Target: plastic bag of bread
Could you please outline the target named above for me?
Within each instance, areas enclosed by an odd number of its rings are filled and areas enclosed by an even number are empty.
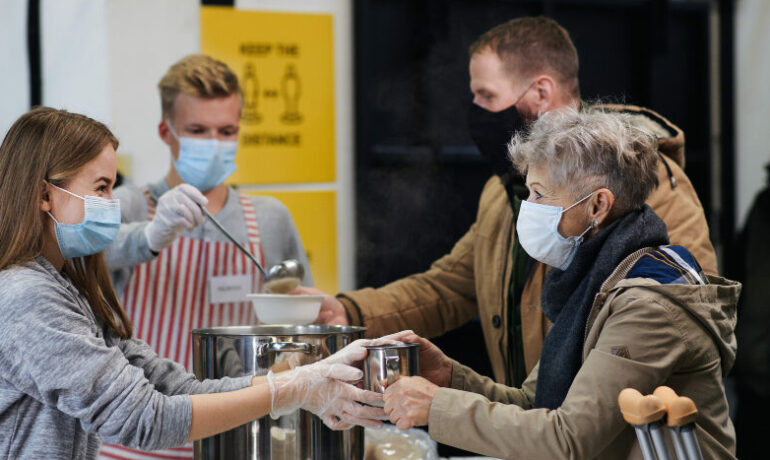
[[[365,428],[365,460],[439,460],[436,442],[424,431],[417,429],[400,430],[391,424],[385,424],[379,429]]]

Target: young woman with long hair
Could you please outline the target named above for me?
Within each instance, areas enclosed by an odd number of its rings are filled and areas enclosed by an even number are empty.
[[[0,147],[0,368],[0,458],[94,458],[101,440],[149,450],[170,447],[225,431],[265,415],[279,416],[300,408],[314,412],[335,429],[355,424],[378,424],[383,415],[380,395],[358,389],[346,382],[360,379],[361,371],[349,365],[365,356],[364,341],[357,341],[327,359],[284,373],[200,381],[172,361],[158,358],[144,342],[131,338],[132,327],[109,279],[102,252],[114,239],[120,224],[119,202],[111,197],[116,174],[118,141],[105,125],[82,115],[49,108],[36,108],[20,117],[8,132]]]

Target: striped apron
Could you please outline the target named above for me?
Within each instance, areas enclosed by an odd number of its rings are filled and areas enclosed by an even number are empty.
[[[202,327],[255,324],[257,320],[250,302],[222,303],[214,304],[210,302],[209,282],[213,277],[229,275],[251,275],[253,292],[259,292],[261,284],[256,267],[232,242],[203,240],[182,236],[166,248],[153,260],[136,266],[123,294],[123,304],[134,326],[134,336],[147,342],[160,357],[170,359],[184,365],[192,373],[192,344],[191,330]],[[147,452],[111,444],[103,444],[99,453],[100,459],[186,459],[193,458],[192,444],[176,448]],[[239,193],[240,203],[244,214],[249,242],[246,246],[263,266],[265,262],[253,203],[246,195]],[[153,218],[155,211],[155,202],[147,189],[143,189],[148,202],[149,220]]]

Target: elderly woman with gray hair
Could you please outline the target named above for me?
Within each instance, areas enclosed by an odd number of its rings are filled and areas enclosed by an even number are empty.
[[[439,349],[426,340],[413,335],[403,340],[421,342],[421,377],[403,377],[385,392],[385,411],[399,428],[428,424],[430,435],[437,441],[490,456],[506,458],[642,458],[632,427],[624,422],[616,400],[621,389],[632,386],[646,395],[662,384],[693,399],[699,410],[697,432],[705,458],[734,458],[735,437],[721,380],[733,364],[737,348],[733,332],[739,283],[704,274],[695,258],[683,246],[669,246],[665,223],[644,202],[656,183],[656,139],[633,125],[625,115],[569,110],[548,113],[533,124],[528,137],[516,136],[509,145],[514,166],[525,175],[530,197],[522,204],[516,225],[519,242],[530,256],[551,266],[543,288],[542,308],[552,322],[539,362],[520,389],[503,386],[446,357]]]

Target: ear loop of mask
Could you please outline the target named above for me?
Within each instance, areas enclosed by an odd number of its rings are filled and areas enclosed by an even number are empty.
[[[591,192],[587,195],[571,205],[565,209],[562,210],[561,215],[563,216],[564,213],[569,210],[583,202],[592,196],[598,189]],[[587,233],[598,225],[598,221],[594,218],[593,218],[586,229],[578,236],[578,240],[581,240]]]
[[[85,198],[70,191],[63,188],[59,187],[52,183],[46,180],[44,180],[46,183],[59,190],[85,201]],[[53,215],[50,211],[46,211],[49,216],[57,223],[60,223]]]
[[[512,107],[514,107],[520,102],[530,89],[534,86],[535,82],[536,81],[532,81],[529,86],[525,89],[517,100],[512,105]],[[540,115],[538,112],[538,119]],[[518,107],[516,110],[518,111]]]
[[[180,140],[179,136],[177,134],[174,129],[170,120],[168,119],[165,120],[165,121],[168,128],[174,138],[178,141]]]

